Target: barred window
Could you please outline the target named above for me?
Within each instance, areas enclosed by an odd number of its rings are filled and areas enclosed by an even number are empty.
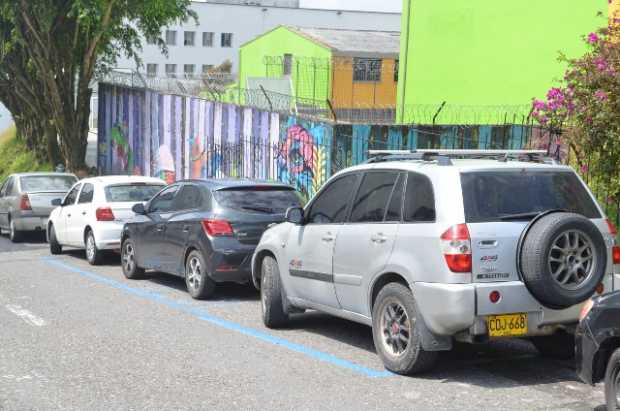
[[[353,81],[380,81],[381,78],[382,59],[362,58],[354,58],[354,68]]]
[[[202,39],[203,47],[213,47],[213,43],[214,33],[212,32],[203,32],[202,35]]]

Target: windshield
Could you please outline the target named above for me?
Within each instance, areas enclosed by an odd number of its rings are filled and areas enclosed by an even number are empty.
[[[573,172],[567,171],[548,171],[542,172],[538,171],[530,172],[519,170],[515,171],[474,172],[461,174],[461,178],[466,222],[472,223],[477,222],[504,221],[513,218],[531,219],[538,213],[543,211],[559,209],[581,214],[589,218],[602,218],[595,204],[584,186]]]
[[[68,191],[78,179],[72,176],[40,175],[42,176],[34,176],[20,177],[21,192],[50,191]]]
[[[154,195],[161,191],[164,185],[156,184],[135,183],[131,184],[107,186],[104,190],[107,202],[141,202],[150,200]]]
[[[252,212],[275,214],[284,214],[289,207],[297,207],[301,206],[301,202],[297,192],[292,189],[284,187],[266,187],[244,187],[214,191],[214,198],[221,207],[226,208]]]

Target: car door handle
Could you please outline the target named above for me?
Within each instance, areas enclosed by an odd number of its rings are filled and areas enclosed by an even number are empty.
[[[329,233],[322,237],[322,241],[326,242],[330,242],[334,241],[335,237]]]
[[[82,214],[84,216],[88,213],[85,211],[83,211]]]
[[[190,230],[189,226],[185,225],[184,227],[183,225],[183,232],[185,232],[186,233],[190,231]]]
[[[156,229],[159,233],[160,232],[164,231],[164,225],[158,225]]]
[[[67,217],[70,218],[71,216],[71,214],[67,214]]]
[[[380,244],[384,243],[387,241],[387,237],[381,233],[378,233],[372,236],[371,235],[371,240],[373,243]]]

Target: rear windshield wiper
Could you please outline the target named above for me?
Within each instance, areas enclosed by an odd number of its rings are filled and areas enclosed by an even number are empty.
[[[242,206],[241,208],[245,210],[262,212],[271,214],[273,213],[273,209],[265,207],[247,206]]]
[[[498,218],[503,221],[518,220],[530,220],[536,217],[542,213],[542,211],[538,211],[534,212],[520,213],[502,215]]]

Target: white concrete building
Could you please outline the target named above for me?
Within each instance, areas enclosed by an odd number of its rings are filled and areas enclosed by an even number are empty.
[[[395,13],[299,8],[299,0],[212,0],[208,2],[195,1],[193,8],[198,16],[198,24],[190,21],[182,25],[171,26],[162,33],[162,38],[166,41],[169,51],[168,57],[164,56],[157,46],[145,43],[141,56],[143,65],[138,71],[154,76],[172,76],[199,75],[229,59],[232,63],[232,72],[236,74],[238,67],[238,51],[240,46],[261,34],[279,25],[291,25],[309,27],[401,31],[401,14]],[[134,60],[120,59],[116,67],[124,69],[137,69]]]

